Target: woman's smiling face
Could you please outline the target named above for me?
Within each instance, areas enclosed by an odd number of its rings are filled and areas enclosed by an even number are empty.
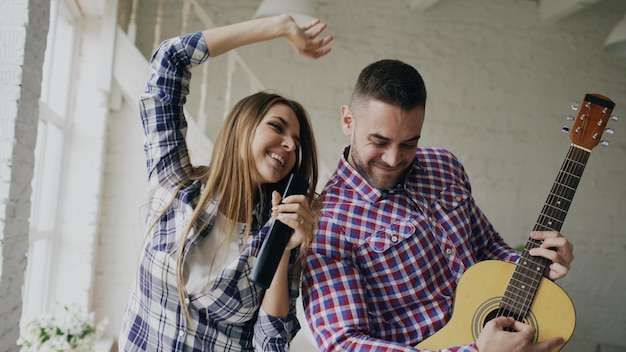
[[[300,124],[296,115],[292,108],[284,104],[279,103],[272,106],[265,115],[256,129],[252,141],[252,153],[257,171],[260,177],[259,184],[275,183],[286,177],[293,168],[296,162],[297,156],[297,151],[300,145]]]

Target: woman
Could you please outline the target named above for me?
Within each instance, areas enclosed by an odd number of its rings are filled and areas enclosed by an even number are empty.
[[[183,109],[191,75],[190,68],[238,47],[281,37],[285,38],[300,54],[313,58],[322,57],[330,51],[331,36],[320,36],[327,25],[316,20],[302,27],[297,26],[290,16],[280,15],[211,29],[164,41],[153,55],[150,65],[152,73],[140,101],[141,116],[146,136],[145,146],[150,194],[150,210],[146,220],[149,229],[140,258],[138,273],[127,307],[119,339],[120,350],[179,351],[213,351],[288,350],[289,339],[300,329],[294,308],[299,286],[299,246],[307,242],[314,230],[316,218],[310,204],[317,179],[317,159],[315,142],[308,116],[300,104],[275,94],[260,92],[238,102],[226,120],[217,138],[209,167],[194,168],[190,163],[185,139],[186,125]],[[270,286],[265,290],[254,285],[248,277],[268,230],[270,216],[294,229]],[[280,199],[280,184],[292,171],[303,175],[310,184],[309,195],[295,195]]]

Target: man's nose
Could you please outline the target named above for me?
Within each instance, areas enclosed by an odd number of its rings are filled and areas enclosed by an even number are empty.
[[[382,156],[382,160],[390,167],[395,167],[401,163],[401,157],[399,149],[396,147],[389,147]]]

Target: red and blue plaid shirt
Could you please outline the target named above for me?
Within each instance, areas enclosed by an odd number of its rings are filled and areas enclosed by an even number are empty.
[[[497,259],[515,262],[518,257],[514,250],[507,246],[475,203],[468,178],[461,163],[449,151],[432,148],[418,148],[415,161],[407,174],[404,182],[395,189],[383,191],[372,187],[346,160],[347,148],[337,169],[326,185],[322,194],[324,204],[318,231],[310,248],[304,270],[303,294],[306,316],[318,345],[322,351],[410,351],[417,344],[441,328],[449,319],[457,282],[467,268],[478,261],[488,259]],[[475,344],[452,347],[448,351],[475,351]]]
[[[210,56],[201,32],[165,40],[154,54],[150,63],[151,75],[140,101],[141,117],[146,138],[145,145],[150,193],[146,226],[150,231],[146,238],[140,259],[138,274],[130,296],[119,337],[120,351],[269,351],[288,351],[288,337],[296,334],[300,327],[296,318],[295,302],[299,292],[299,274],[290,276],[290,312],[286,318],[278,318],[267,315],[260,307],[265,292],[253,284],[248,277],[269,227],[267,223],[263,227],[254,225],[248,241],[236,261],[222,270],[210,288],[204,292],[185,297],[191,319],[189,325],[179,303],[176,268],[178,241],[186,226],[201,195],[204,186],[198,181],[190,181],[191,167],[185,138],[187,127],[183,109],[191,77],[190,68],[207,60]],[[184,248],[186,254],[210,233],[217,213],[216,202],[211,202],[200,219],[209,224],[196,235],[190,236]],[[290,272],[298,256],[294,249],[290,262]],[[167,211],[161,213],[172,202]],[[258,220],[261,214],[255,214]]]

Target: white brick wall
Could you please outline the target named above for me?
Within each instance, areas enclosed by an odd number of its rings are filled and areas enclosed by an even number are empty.
[[[333,169],[342,146],[347,142],[339,129],[339,107],[348,102],[350,91],[360,69],[375,59],[398,58],[415,65],[424,76],[430,94],[422,144],[447,147],[460,157],[472,179],[475,197],[507,240],[514,245],[523,244],[535,222],[569,145],[569,137],[560,131],[573,101],[581,99],[585,93],[602,93],[617,102],[616,113],[626,111],[626,59],[607,56],[601,52],[602,41],[626,9],[622,2],[606,0],[558,23],[540,22],[536,1],[495,2],[487,0],[463,1],[443,1],[425,14],[411,11],[404,1],[386,2],[367,0],[318,3],[319,15],[329,23],[329,32],[335,36],[332,54],[317,62],[299,57],[282,40],[239,50],[266,87],[274,88],[302,102],[312,115],[323,161]],[[560,282],[574,300],[578,314],[576,332],[566,351],[588,350],[599,344],[625,346],[626,307],[623,303],[626,240],[619,220],[626,217],[626,208],[621,205],[626,189],[620,182],[626,177],[626,168],[622,161],[626,152],[626,135],[612,136],[612,147],[594,150],[563,230],[576,246],[576,259],[570,275]],[[126,265],[117,254],[102,260],[97,284],[108,288],[102,307],[113,318],[109,333],[116,334],[119,317],[136,263],[130,254]],[[117,147],[108,153],[106,195],[142,182],[143,170],[131,175],[122,139],[129,139],[135,157],[139,147],[129,134],[115,134],[108,143]],[[103,221],[101,250],[111,254],[124,243],[135,249],[139,234],[133,232],[138,226],[131,217],[138,212],[136,200],[123,218],[111,212],[111,218],[126,219],[130,223],[126,228],[118,222]],[[242,1],[235,6],[230,2],[208,2],[205,8],[219,25],[250,18],[258,2]],[[145,55],[152,50],[152,31],[144,27],[137,42]],[[146,24],[152,20],[155,11],[144,3],[144,13],[138,22]],[[116,115],[111,125],[122,124],[125,128],[137,118]],[[103,205],[121,212],[119,199]],[[219,100],[208,103],[221,108]],[[223,96],[221,92],[213,90],[212,95]],[[121,287],[118,292],[109,287]]]
[[[0,91],[0,224],[0,295],[2,302],[0,306],[0,350],[7,351],[16,350],[16,341],[19,336],[18,324],[21,313],[21,292],[26,264],[26,254],[28,246],[28,220],[30,213],[31,180],[33,175],[34,153],[43,58],[49,15],[49,4],[45,1],[12,0],[2,2],[0,14],[0,75],[2,83]]]
[[[624,2],[604,1],[558,23],[544,23],[539,20],[536,2],[444,1],[426,13],[420,14],[408,10],[397,2],[359,1],[328,2],[320,5],[320,15],[330,23],[329,29],[336,37],[331,56],[316,64],[296,57],[283,42],[243,51],[248,59],[259,57],[257,50],[268,56],[272,53],[280,54],[271,65],[258,63],[260,78],[269,87],[279,87],[304,103],[314,116],[317,135],[326,138],[320,144],[323,160],[333,167],[341,144],[346,142],[339,129],[338,107],[347,102],[351,86],[359,70],[370,61],[386,57],[399,58],[415,65],[424,76],[429,94],[426,120],[420,144],[448,147],[463,161],[471,178],[476,199],[497,228],[510,243],[515,245],[524,243],[537,218],[569,145],[569,137],[560,131],[573,101],[581,99],[585,93],[602,93],[617,102],[616,114],[626,115],[626,59],[607,56],[600,51],[604,39],[626,10]],[[621,201],[626,195],[625,178],[626,134],[607,136],[612,143],[609,149],[598,147],[593,152],[562,231],[576,246],[576,258],[570,276],[559,282],[573,298],[578,314],[574,340],[626,346],[626,307],[623,303],[626,282],[624,278],[626,239],[620,220],[626,216],[626,210]],[[620,131],[622,122],[611,125]],[[573,342],[566,350],[576,351]]]
[[[297,56],[282,40],[240,50],[266,87],[274,88],[302,102],[312,114],[323,161],[333,169],[342,146],[347,142],[339,128],[339,106],[347,103],[352,85],[360,69],[377,58],[398,58],[417,66],[426,80],[429,97],[422,144],[448,147],[464,162],[473,184],[475,197],[507,240],[514,245],[525,242],[568,148],[568,136],[560,132],[571,102],[590,92],[605,94],[617,103],[616,112],[626,116],[626,59],[607,56],[600,51],[603,40],[626,9],[624,1],[606,0],[557,23],[540,22],[536,1],[497,2],[486,0],[462,1],[444,0],[425,14],[411,11],[406,1],[361,0],[318,2],[318,14],[329,23],[329,32],[336,36],[331,55],[315,63]],[[626,190],[620,182],[626,178],[626,135],[613,135],[611,147],[594,149],[563,230],[576,246],[576,259],[570,275],[560,282],[575,302],[578,317],[574,340],[565,351],[591,350],[598,344],[614,345],[618,351],[626,349],[626,307],[623,303],[626,240],[621,220],[626,218],[626,208],[622,205]],[[97,200],[91,199],[90,207],[102,210],[87,217],[87,229],[97,226],[98,238],[93,304],[99,316],[109,316],[108,336],[116,336],[130,284],[136,268],[145,179],[141,133],[135,113],[136,97],[128,101],[102,122],[108,88],[92,99],[103,138],[104,158],[101,168],[102,196]],[[24,263],[6,256],[7,241],[25,232],[28,207],[7,196],[3,208],[3,253],[1,297],[11,297],[0,309],[0,323],[7,326],[0,338],[0,346],[8,346],[4,336],[16,336],[14,316],[20,305],[14,289],[7,291],[6,280],[19,288]],[[37,88],[2,86],[9,94],[0,94],[3,138],[0,174],[3,194],[13,191],[23,195],[29,184],[16,182],[11,174],[28,161],[31,154],[14,157],[20,143],[28,140],[16,137],[18,109],[20,92]],[[235,2],[208,0],[205,8],[219,25],[250,18],[259,1],[244,0]],[[5,26],[25,17],[24,1],[14,1],[19,12],[2,14],[2,42],[10,42]],[[152,29],[148,26],[138,31],[138,43],[145,54],[152,50]],[[145,24],[154,20],[154,2],[139,0],[143,10],[137,22]],[[43,35],[28,59],[43,54]],[[70,180],[79,180],[86,165],[77,165]],[[9,78],[20,74],[3,68],[0,74]],[[7,230],[11,222],[20,224],[23,230]],[[17,253],[25,253],[23,238]],[[82,105],[78,111],[92,111]],[[221,92],[209,91],[216,96],[223,96]],[[163,32],[176,33],[177,27]],[[210,106],[222,107],[215,100]]]

